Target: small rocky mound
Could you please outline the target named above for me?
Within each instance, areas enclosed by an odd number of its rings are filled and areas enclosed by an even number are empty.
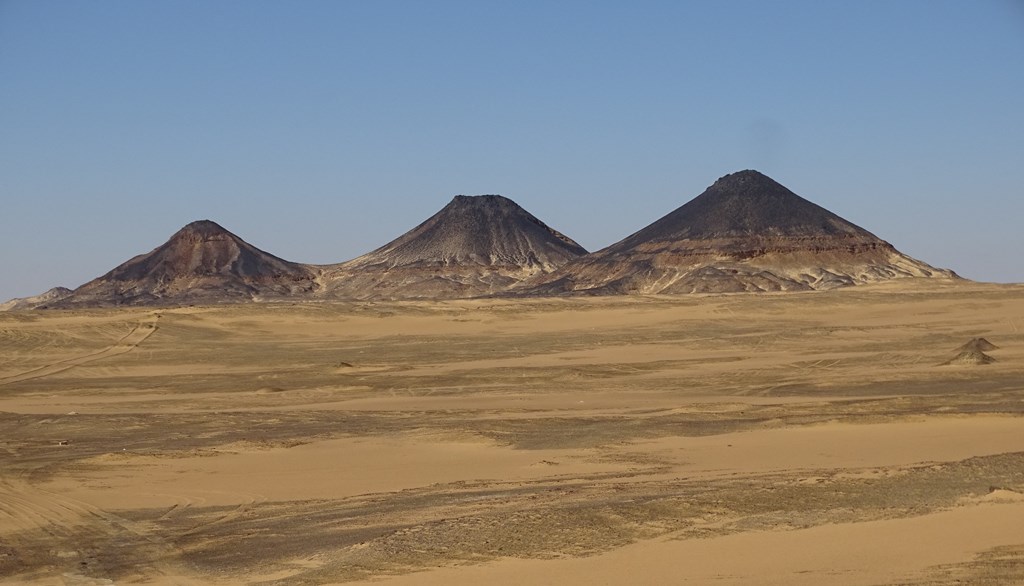
[[[167,242],[148,253],[134,257],[102,276],[79,287],[66,297],[47,306],[57,308],[126,305],[170,305],[252,300],[267,297],[277,297],[310,292],[315,288],[315,269],[306,265],[289,262],[256,248],[212,221],[204,220],[188,224],[172,236]]]
[[[993,363],[997,360],[979,350],[963,350],[955,357],[941,365],[985,365]]]
[[[586,254],[586,250],[570,238],[551,228],[511,200],[499,195],[464,196],[460,194],[433,216],[397,239],[361,257],[326,269],[327,296],[351,299],[415,299],[476,297],[500,292],[530,277],[551,272],[573,259]]]
[[[984,338],[974,338],[957,349],[960,352],[974,351],[985,352],[998,349],[998,347]]]

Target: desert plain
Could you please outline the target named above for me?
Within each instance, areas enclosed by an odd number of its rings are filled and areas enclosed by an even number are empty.
[[[907,280],[821,292],[770,294],[584,297],[445,301],[277,303],[179,307],[25,311],[0,314],[0,583],[7,584],[622,584],[1003,584],[1024,582],[1024,286]],[[943,364],[977,336],[995,344],[992,364]]]

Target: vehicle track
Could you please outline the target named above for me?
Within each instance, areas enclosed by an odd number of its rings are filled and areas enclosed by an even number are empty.
[[[29,370],[21,373],[0,378],[0,385],[8,384],[41,378],[62,372],[78,366],[99,360],[127,353],[136,348],[158,329],[157,325],[158,315],[141,322],[130,332],[118,340],[112,345],[99,351],[63,360]]]
[[[84,502],[42,489],[14,478],[0,481],[0,527],[5,527],[3,542],[26,553],[34,551],[35,564],[49,565],[72,581],[93,583],[96,574],[103,575],[129,563],[119,557],[118,550],[133,551],[135,557],[130,561],[131,571],[144,570],[148,576],[164,576],[178,573],[165,566],[165,561],[177,558],[181,551],[134,522]],[[45,535],[50,547],[45,552],[38,548],[40,534]]]

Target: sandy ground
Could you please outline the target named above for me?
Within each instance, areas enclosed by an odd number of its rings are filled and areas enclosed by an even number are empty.
[[[687,540],[656,539],[630,545],[592,557],[553,561],[506,559],[489,564],[449,568],[375,582],[387,586],[409,584],[452,585],[476,585],[489,583],[553,585],[574,584],[748,584],[813,585],[827,584],[868,585],[928,581],[928,567],[971,561],[974,552],[1020,541],[1024,514],[1024,503],[963,508],[906,519],[819,526],[795,531],[755,531],[715,538]]]
[[[343,583],[392,584],[1024,584],[1024,286],[895,284],[809,294],[231,306],[0,314],[0,584],[304,584]],[[976,335],[997,344],[992,365],[939,366]]]

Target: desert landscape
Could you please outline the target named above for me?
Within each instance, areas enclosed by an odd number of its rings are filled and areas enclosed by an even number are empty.
[[[0,586],[307,586],[674,585],[1024,586],[1024,203],[1018,179],[1024,148],[1023,2],[274,2],[0,1],[0,202]]]
[[[1024,581],[1024,287],[941,279],[900,279],[827,291],[669,296],[657,295],[416,301],[335,301],[0,312],[0,582],[7,584],[282,584],[686,583],[701,584],[1004,584]]]

